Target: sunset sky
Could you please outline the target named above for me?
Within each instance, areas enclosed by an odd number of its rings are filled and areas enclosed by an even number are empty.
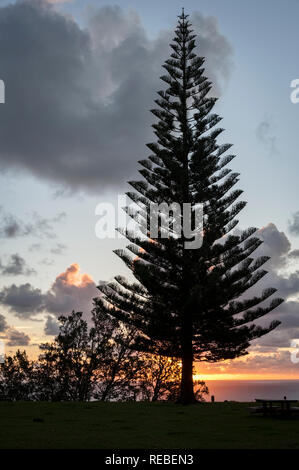
[[[299,2],[216,0],[127,1],[111,2],[95,0],[51,1],[24,0],[15,2],[0,0],[0,77],[6,85],[5,104],[0,104],[0,238],[0,337],[5,340],[7,352],[25,348],[33,357],[38,353],[38,343],[52,340],[57,331],[57,317],[74,309],[89,314],[99,281],[107,281],[117,274],[129,275],[128,270],[111,250],[125,246],[125,239],[98,239],[95,234],[97,204],[110,202],[116,206],[118,195],[129,189],[125,181],[136,178],[139,160],[147,156],[146,144],[153,139],[151,125],[153,118],[149,112],[160,86],[161,65],[170,54],[169,44],[178,15],[183,4],[198,35],[198,53],[206,57],[206,73],[214,83],[213,93],[219,98],[216,111],[223,117],[223,141],[233,143],[237,157],[229,167],[241,173],[240,184],[248,204],[240,216],[239,230],[251,226],[259,227],[259,236],[265,241],[256,254],[272,255],[267,265],[269,274],[250,292],[254,294],[268,286],[275,287],[286,302],[260,322],[279,319],[283,324],[270,334],[253,343],[248,356],[230,362],[197,366],[198,376],[203,379],[278,378],[299,378],[299,365],[290,361],[290,341],[299,337],[299,217],[298,184],[299,165],[298,148],[299,106],[290,102],[291,81],[299,77],[298,53],[299,33],[298,24]]]

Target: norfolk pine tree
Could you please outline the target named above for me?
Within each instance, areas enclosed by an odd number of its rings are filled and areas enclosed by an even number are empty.
[[[276,328],[280,322],[274,321],[266,328],[252,323],[277,307],[283,300],[279,298],[263,303],[277,291],[270,287],[251,299],[245,292],[268,273],[260,267],[270,258],[264,256],[255,259],[250,256],[263,242],[253,235],[257,229],[251,228],[238,235],[230,234],[238,222],[235,218],[247,203],[237,201],[242,191],[234,188],[240,176],[226,167],[235,156],[225,154],[231,145],[217,145],[217,138],[223,129],[215,127],[222,118],[211,112],[217,99],[209,97],[211,82],[204,76],[203,59],[195,54],[195,37],[188,19],[183,10],[179,18],[171,48],[171,57],[163,64],[166,74],[160,78],[166,83],[167,89],[158,92],[157,107],[151,111],[158,119],[153,126],[157,141],[146,145],[152,153],[147,159],[140,161],[143,180],[129,182],[135,191],[127,193],[130,199],[138,206],[138,210],[125,209],[138,225],[144,236],[126,230],[122,231],[131,243],[126,250],[116,250],[117,255],[128,265],[138,282],[130,283],[123,277],[117,275],[114,282],[99,287],[103,295],[95,300],[96,309],[120,320],[127,326],[138,330],[133,347],[137,350],[180,359],[182,364],[180,402],[186,404],[195,402],[193,386],[193,361],[207,361],[212,362],[239,357],[246,354],[251,340],[261,337]],[[150,226],[147,216],[151,203],[164,203],[191,203],[192,207],[199,203],[203,204],[203,243],[199,249],[186,249],[184,235],[180,238],[170,235],[163,239],[163,229],[156,238],[150,237]]]

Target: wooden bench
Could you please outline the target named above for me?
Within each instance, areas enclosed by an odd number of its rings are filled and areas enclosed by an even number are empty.
[[[258,413],[263,412],[263,407],[249,407],[250,412],[253,413]]]
[[[294,413],[299,412],[299,407],[291,407],[291,403],[297,403],[297,400],[289,400],[285,399],[279,400],[275,399],[255,399],[256,402],[262,405],[262,406],[254,408],[259,408],[260,412],[265,416],[270,415],[276,415],[278,414],[282,416],[288,416]],[[273,406],[273,404],[279,405],[281,406]]]

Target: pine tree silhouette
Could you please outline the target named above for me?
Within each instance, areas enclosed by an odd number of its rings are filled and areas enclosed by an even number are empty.
[[[146,145],[152,153],[147,159],[140,161],[143,180],[129,182],[135,191],[127,193],[131,200],[139,206],[139,210],[125,209],[138,224],[144,236],[126,230],[122,231],[131,243],[127,250],[116,250],[117,254],[132,271],[138,282],[130,283],[118,275],[113,282],[99,287],[103,295],[95,300],[96,309],[114,317],[137,329],[134,349],[161,355],[180,358],[182,362],[182,374],[180,402],[186,404],[195,402],[193,387],[193,361],[216,361],[238,357],[246,354],[251,340],[266,334],[281,324],[276,320],[267,327],[258,326],[252,323],[278,306],[284,299],[276,298],[266,305],[258,306],[275,293],[276,289],[268,288],[257,297],[247,298],[243,295],[268,272],[260,268],[269,258],[264,256],[255,259],[250,256],[263,242],[253,235],[257,229],[251,228],[238,235],[229,234],[238,222],[235,217],[245,207],[246,202],[236,202],[243,191],[233,188],[238,181],[238,175],[225,167],[235,156],[225,154],[231,145],[217,145],[217,138],[223,129],[215,127],[222,118],[211,112],[217,99],[209,97],[211,82],[204,76],[203,59],[195,54],[195,37],[187,16],[182,10],[175,32],[175,36],[171,44],[172,54],[163,66],[167,73],[160,78],[167,84],[167,89],[158,92],[159,98],[154,102],[159,106],[151,112],[159,119],[153,126],[157,141]],[[164,238],[161,226],[157,237],[150,237],[150,224],[146,216],[149,212],[151,204],[164,202],[195,205],[202,202],[204,214],[202,247],[188,250],[185,245],[186,237],[169,236]]]

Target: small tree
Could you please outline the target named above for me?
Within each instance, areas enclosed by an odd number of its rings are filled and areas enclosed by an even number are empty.
[[[207,395],[209,395],[209,390],[205,382],[200,380],[196,380],[195,379],[194,384],[196,388],[195,395],[196,400],[200,402],[204,402]]]
[[[21,352],[19,349],[13,356],[6,356],[3,364],[0,364],[0,399],[10,401],[28,401],[34,399],[35,395],[35,390],[33,378],[33,372],[34,366],[33,362],[29,360],[25,351]]]
[[[172,400],[176,396],[179,389],[181,370],[180,364],[176,359],[168,358],[161,356],[145,355],[144,360],[144,366],[140,372],[139,377],[139,385],[141,393],[140,399],[153,402],[157,401]]]
[[[140,161],[143,180],[129,182],[135,191],[129,192],[127,196],[140,208],[135,211],[127,207],[128,212],[138,225],[143,237],[129,231],[123,232],[132,243],[124,250],[115,251],[131,270],[138,282],[130,283],[118,275],[114,282],[98,287],[104,295],[96,300],[97,311],[119,320],[138,331],[132,347],[136,350],[160,356],[174,357],[182,361],[180,403],[191,403],[196,401],[193,388],[193,361],[216,361],[233,358],[247,354],[250,341],[268,333],[280,324],[276,321],[263,328],[252,323],[277,307],[283,299],[274,299],[269,305],[258,306],[275,293],[275,289],[269,288],[256,297],[245,297],[246,292],[268,272],[260,268],[269,259],[263,256],[255,260],[250,256],[262,242],[253,235],[257,229],[251,228],[239,235],[229,235],[238,222],[235,217],[245,207],[246,202],[236,202],[243,191],[233,188],[238,181],[238,174],[225,167],[235,156],[224,154],[232,145],[217,145],[217,138],[223,129],[215,127],[222,118],[211,112],[217,100],[208,96],[212,86],[204,75],[204,58],[195,55],[195,36],[184,10],[180,16],[171,47],[173,53],[163,66],[167,73],[160,78],[166,83],[166,89],[158,92],[157,109],[151,110],[158,120],[153,126],[157,142],[148,144],[151,154],[147,159]],[[203,228],[195,225],[194,234],[203,235],[203,245],[197,249],[189,249],[187,236],[176,237],[173,229],[166,235],[161,223],[158,233],[153,236],[148,215],[153,203],[157,205],[164,204],[178,204],[183,215],[183,204],[190,204],[193,209],[192,220],[194,226],[196,205],[203,204]],[[170,215],[170,227],[174,228],[178,215]]]
[[[52,400],[63,400],[84,401],[88,400],[92,397],[96,371],[103,366],[103,363],[108,361],[111,355],[112,345],[110,342],[113,327],[107,328],[107,322],[101,325],[100,329],[94,325],[89,329],[87,321],[82,318],[82,313],[73,311],[71,315],[67,317],[63,316],[59,317],[60,325],[60,331],[54,342],[41,345],[40,348],[43,352],[39,357],[38,372],[39,388],[42,394]]]
[[[139,374],[138,380],[141,400],[149,401],[153,402],[158,401],[176,401],[179,397],[181,374],[181,365],[178,359],[161,356],[157,356],[146,354],[144,357],[144,364]]]
[[[138,390],[136,386],[136,378],[145,365],[143,357],[132,350],[131,345],[135,336],[134,330],[130,330],[125,328],[119,324],[111,323],[111,332],[110,343],[112,347],[108,355],[105,356],[97,373],[97,377],[94,396],[97,399],[101,401],[135,401],[138,396]],[[105,315],[105,321],[109,320]],[[102,326],[98,324],[98,329]]]
[[[82,312],[74,312],[68,317],[63,316],[59,317],[60,325],[60,330],[58,335],[52,343],[47,343],[40,346],[42,352],[35,367],[35,375],[36,393],[39,400],[62,401],[86,401],[94,398],[102,401],[115,400],[124,400],[133,399],[136,394],[134,380],[143,363],[142,357],[131,350],[130,343],[134,335],[132,331],[125,330],[117,320],[109,318],[105,315],[92,315],[90,327],[82,317]]]

